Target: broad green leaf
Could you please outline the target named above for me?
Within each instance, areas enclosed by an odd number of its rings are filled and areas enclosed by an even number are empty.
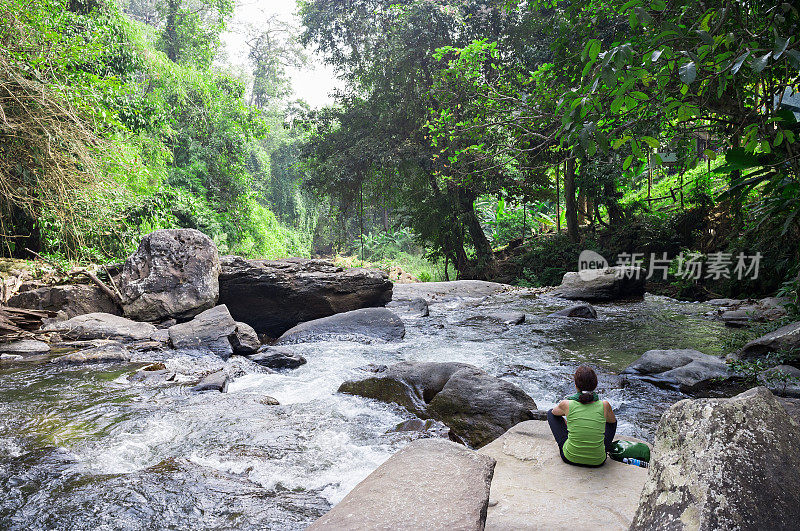
[[[652,137],[648,136],[643,136],[642,135],[641,140],[648,144],[652,149],[658,149],[660,145],[660,142],[656,139]]]
[[[748,51],[738,57],[734,63],[731,69],[731,73],[735,75],[741,68],[746,59],[748,58],[751,52]]]
[[[712,150],[708,149],[707,149],[703,151],[703,153],[708,159],[713,160],[711,161],[716,160],[717,156],[717,153]]]
[[[596,39],[589,40],[588,49],[588,58],[593,61],[597,59],[601,49],[601,44],[600,40]]]
[[[773,144],[776,147],[780,145],[783,141],[784,136],[782,131],[780,130],[779,130],[776,135]]]
[[[769,59],[771,55],[771,51],[763,56],[755,59],[752,65],[752,70],[756,73],[760,73],[766,68]]]
[[[698,30],[696,33],[704,43],[710,46],[713,46],[714,42],[714,38],[706,31],[702,30]]]
[[[790,38],[783,38],[777,37],[775,45],[772,55],[773,59],[779,59],[781,55],[785,52],[788,46]]]
[[[666,4],[665,0],[653,0],[650,5],[650,8],[654,11],[663,12],[666,8]]]
[[[679,69],[679,74],[681,81],[687,85],[692,84],[695,80],[697,76],[696,66],[694,61],[683,64]]]
[[[630,155],[624,160],[622,169],[625,171],[630,167],[633,159],[633,155]]]

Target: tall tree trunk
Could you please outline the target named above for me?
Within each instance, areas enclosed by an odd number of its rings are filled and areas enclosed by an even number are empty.
[[[578,217],[576,199],[575,172],[575,158],[568,158],[564,178],[565,212],[568,236],[571,242],[576,243],[579,241],[578,223]]]
[[[167,12],[165,28],[164,27],[166,49],[165,51],[167,56],[172,62],[177,63],[180,55],[177,29],[178,13],[180,6],[180,0],[168,0],[167,5]]]
[[[477,266],[474,276],[489,278],[494,274],[495,266],[494,254],[490,243],[481,225],[473,204],[477,198],[473,192],[469,192],[462,189],[459,195],[461,209],[465,224],[473,243],[477,257]]]
[[[622,213],[617,198],[617,192],[615,184],[609,181],[604,184],[604,194],[606,199],[605,203],[609,214],[609,223],[612,228],[622,223]]]

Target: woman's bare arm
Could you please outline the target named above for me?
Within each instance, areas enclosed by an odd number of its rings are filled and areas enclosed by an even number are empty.
[[[553,414],[557,416],[567,416],[569,408],[569,404],[567,400],[561,400],[552,410]]]
[[[617,421],[616,417],[610,404],[608,401],[603,401],[604,409],[604,414],[606,422],[612,423],[616,423]]]

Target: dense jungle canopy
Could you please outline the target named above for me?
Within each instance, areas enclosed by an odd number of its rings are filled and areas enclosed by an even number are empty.
[[[297,27],[271,17],[246,28],[233,27],[234,0],[0,0],[0,251],[4,256],[29,257],[33,251],[56,259],[109,262],[127,255],[143,233],[166,227],[196,227],[212,237],[223,252],[255,257],[357,255],[360,259],[412,269],[421,280],[476,277],[537,286],[558,283],[563,272],[576,269],[579,251],[592,248],[611,261],[638,252],[647,264],[653,257],[761,255],[761,275],[756,278],[671,278],[663,290],[681,296],[795,294],[800,270],[800,11],[792,2],[671,1],[299,0]],[[333,104],[317,109],[293,98],[288,69],[303,68],[311,54],[332,66],[341,83]],[[245,72],[226,63],[221,35],[226,31],[244,32],[249,66]]]

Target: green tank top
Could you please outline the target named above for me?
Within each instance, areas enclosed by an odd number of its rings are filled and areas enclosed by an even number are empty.
[[[598,400],[585,405],[575,400],[570,400],[568,413],[566,417],[568,432],[568,438],[563,447],[564,456],[571,462],[578,464],[591,465],[598,465],[604,462],[606,455],[604,443],[605,421],[603,401]]]

